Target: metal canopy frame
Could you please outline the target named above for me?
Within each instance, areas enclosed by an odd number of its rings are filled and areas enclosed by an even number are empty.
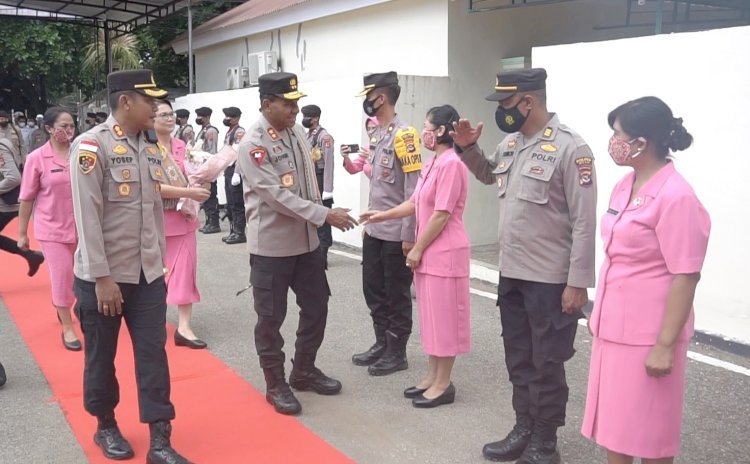
[[[66,22],[73,22],[104,29],[110,32],[109,37],[114,38],[130,33],[137,28],[167,17],[187,7],[190,0],[0,0],[0,8],[5,10],[2,14],[40,20]],[[192,0],[192,4],[197,3],[202,0]]]

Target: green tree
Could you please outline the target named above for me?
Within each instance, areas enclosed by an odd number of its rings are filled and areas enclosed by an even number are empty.
[[[80,93],[88,97],[96,88],[96,77],[93,73],[82,72],[83,55],[77,52],[83,44],[90,43],[94,37],[94,29],[73,24],[56,23],[5,17],[0,22],[0,108],[7,109],[27,110],[31,113],[42,113],[49,105],[66,95]]]
[[[110,47],[111,65],[113,70],[123,70],[140,68],[141,59],[139,53],[139,45],[137,36],[130,34],[120,36],[110,39]],[[106,50],[103,30],[99,30],[98,36],[98,40],[90,43],[84,48],[84,52],[83,69],[92,73],[101,72],[106,66],[106,61],[105,56]]]

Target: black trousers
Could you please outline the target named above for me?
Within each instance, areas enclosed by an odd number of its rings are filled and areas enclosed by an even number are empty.
[[[332,232],[331,224],[325,223],[317,229],[317,232],[320,243],[320,247],[325,251],[333,245]],[[333,208],[333,199],[322,200],[322,205],[328,208]]]
[[[0,235],[0,249],[9,253],[16,254],[21,254],[21,250],[18,248],[16,240]],[[19,216],[17,211],[12,212],[0,212],[0,232],[14,219]]]
[[[412,302],[410,290],[413,278],[412,272],[406,265],[406,259],[402,250],[402,242],[387,241],[378,239],[365,234],[363,242],[363,291],[366,303],[370,310],[376,337],[382,337],[388,329],[398,336],[410,336],[412,329]]]
[[[111,317],[98,312],[94,283],[75,278],[74,289],[77,300],[75,309],[80,321],[85,343],[84,404],[86,411],[95,416],[101,416],[114,410],[120,399],[118,382],[116,378],[114,362],[122,319],[125,320],[133,345],[138,393],[140,420],[145,423],[174,419],[175,411],[170,399],[170,375],[165,347],[166,339],[166,288],[164,279],[160,278],[148,284],[142,274],[139,284],[119,284],[124,300],[122,315]]]
[[[210,183],[210,197],[202,204],[206,217],[207,223],[219,224],[219,206],[217,194],[217,181]]]
[[[536,420],[541,420],[551,425],[561,426],[565,424],[566,408],[569,394],[564,365],[575,353],[574,344],[580,314],[569,315],[562,312],[561,296],[567,284],[541,283],[501,277],[498,288],[498,303],[500,310],[506,365],[513,388],[512,404],[517,416],[529,416]]]
[[[322,249],[318,248],[314,251],[302,255],[287,257],[268,257],[256,255],[250,255],[251,274],[250,281],[253,286],[254,306],[258,319],[255,328],[255,343],[261,367],[265,369],[284,366],[285,356],[282,350],[284,343],[280,330],[287,313],[287,298],[290,287],[295,293],[297,305],[301,308],[295,348],[295,362],[312,366],[324,338],[327,319],[330,291],[325,273]]]
[[[245,236],[246,222],[244,204],[244,198],[242,182],[238,186],[231,185],[231,180],[235,170],[235,164],[226,168],[224,172],[225,190],[227,201],[226,207],[232,224],[232,231]]]

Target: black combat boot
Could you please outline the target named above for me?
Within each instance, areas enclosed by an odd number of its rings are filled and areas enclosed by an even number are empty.
[[[364,352],[352,355],[352,363],[359,366],[368,366],[373,364],[379,360],[383,355],[385,353],[386,347],[385,331],[376,330],[376,341],[369,349]]]
[[[266,400],[269,404],[273,405],[276,412],[286,415],[295,415],[300,413],[302,409],[301,405],[292,392],[285,379],[284,366],[280,367],[264,369],[264,374],[267,386]]]
[[[293,368],[290,376],[289,383],[293,389],[304,391],[313,391],[322,395],[333,395],[338,393],[342,390],[342,385],[338,380],[328,377],[319,369],[314,366],[314,361],[299,356],[297,362],[292,358]]]
[[[408,364],[406,354],[406,344],[408,341],[408,335],[399,337],[391,331],[385,331],[386,343],[386,347],[385,352],[379,360],[368,367],[368,373],[373,376],[382,376],[391,374],[408,368]]]
[[[219,221],[217,216],[217,218],[212,218],[207,221],[203,228],[199,230],[204,234],[213,234],[221,232]]]
[[[516,464],[561,464],[561,458],[556,446],[557,442],[557,435],[556,437],[557,426],[548,424],[538,419],[535,424],[530,442],[522,455]]]
[[[150,448],[147,455],[146,464],[190,464],[192,463],[176,452],[171,446],[170,440],[172,427],[169,421],[158,421],[149,424],[150,432]]]
[[[229,236],[222,239],[226,244],[230,245],[235,244],[246,243],[247,239],[246,240],[246,235],[243,233],[232,232]]]
[[[113,411],[97,418],[98,422],[97,430],[94,436],[94,441],[102,450],[105,457],[114,460],[124,460],[132,458],[134,454],[132,447],[122,435],[116,422]]]
[[[492,461],[512,461],[521,457],[524,451],[531,441],[533,430],[533,420],[527,416],[517,416],[516,424],[508,435],[503,439],[499,441],[487,444],[483,448],[482,453],[485,458]]]
[[[5,370],[1,362],[0,364],[0,387],[1,387],[6,384],[7,379]]]

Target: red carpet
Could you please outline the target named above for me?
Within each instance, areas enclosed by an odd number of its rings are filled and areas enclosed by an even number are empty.
[[[276,414],[258,391],[207,350],[176,349],[172,343],[167,343],[172,383],[172,399],[178,415],[173,424],[173,446],[193,462],[202,464],[259,463],[311,463],[332,464],[353,462],[302,425],[297,419]],[[95,463],[113,463],[104,458],[92,438],[97,423],[83,408],[82,388],[83,354],[64,350],[60,336],[61,330],[53,310],[46,264],[33,279],[26,276],[26,262],[18,257],[0,251],[0,266],[3,270],[3,277],[0,281],[0,293],[31,352],[50,385],[54,398],[50,401],[57,401],[90,462]],[[120,427],[133,446],[136,454],[133,462],[144,462],[148,446],[148,426],[139,422],[131,342],[124,324],[120,338],[116,364],[121,393],[121,401],[116,412]],[[6,227],[3,235],[16,237],[17,225],[15,221]],[[174,329],[169,327],[169,340]],[[247,360],[256,364],[256,358]],[[40,248],[32,241],[34,249]]]

